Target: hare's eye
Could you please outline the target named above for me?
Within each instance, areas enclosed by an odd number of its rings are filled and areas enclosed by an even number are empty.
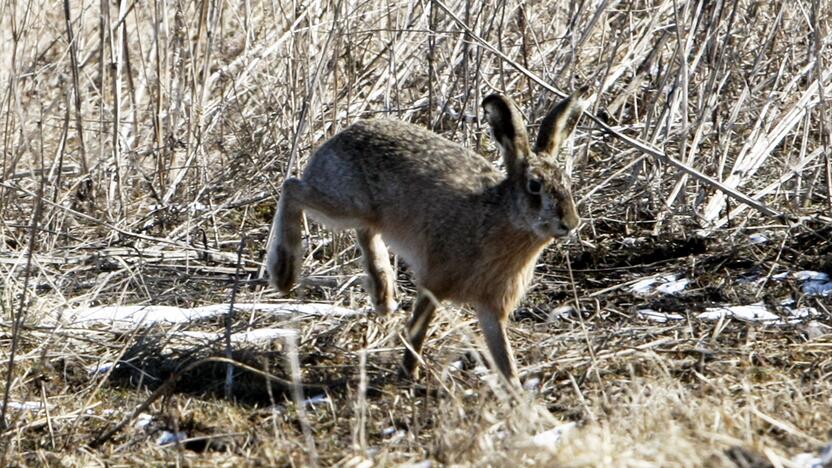
[[[540,194],[540,193],[542,189],[542,184],[539,180],[535,179],[530,179],[527,183],[527,190],[530,194],[534,194],[535,195]]]

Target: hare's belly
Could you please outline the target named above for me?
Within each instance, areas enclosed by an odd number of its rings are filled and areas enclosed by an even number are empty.
[[[399,256],[413,273],[417,283],[421,282],[427,272],[428,263],[425,255],[425,251],[419,239],[411,234],[386,231],[382,231],[382,237],[385,242],[395,254]]]
[[[334,231],[341,231],[351,229],[355,229],[364,227],[366,223],[362,220],[358,218],[333,216],[331,213],[325,214],[314,209],[306,208],[305,211],[312,219],[324,225],[328,228]]]

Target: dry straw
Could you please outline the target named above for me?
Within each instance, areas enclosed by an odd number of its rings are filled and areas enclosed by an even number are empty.
[[[802,270],[832,273],[832,132],[829,105],[832,88],[832,9],[824,0],[724,1],[473,2],[469,0],[288,2],[0,0],[0,352],[4,397],[0,417],[0,464],[240,463],[350,465],[433,462],[466,465],[677,466],[751,464],[793,466],[799,453],[816,454],[829,440],[832,371],[829,297],[808,295],[797,277],[779,274]],[[512,95],[533,128],[554,100],[583,83],[592,84],[596,98],[570,144],[577,159],[572,184],[584,223],[575,241],[549,249],[509,334],[531,392],[511,396],[488,377],[470,313],[453,307],[443,309],[429,331],[423,380],[405,385],[391,377],[402,346],[403,314],[285,318],[253,309],[229,315],[228,338],[197,343],[182,339],[182,331],[221,332],[218,321],[117,330],[103,324],[84,328],[65,319],[74,310],[96,305],[145,304],[186,307],[229,302],[282,302],[258,279],[267,232],[282,180],[301,169],[316,146],[358,118],[390,117],[416,122],[498,161],[482,121],[481,98],[495,91]],[[303,300],[365,308],[354,243],[308,222]],[[812,319],[781,326],[748,324],[729,317],[710,323],[696,317],[709,306],[758,303],[786,319],[789,307],[814,309]],[[637,296],[627,287],[645,277],[674,273],[691,280],[680,296]],[[281,338],[262,346],[229,345],[234,334],[269,327],[298,329],[296,347]],[[578,424],[559,441],[539,446],[536,437],[572,421]],[[638,318],[643,308],[676,314],[684,319],[659,324]],[[166,431],[189,436],[163,448],[155,443]],[[103,373],[88,371],[120,359],[124,364]],[[398,285],[410,289],[404,265]]]

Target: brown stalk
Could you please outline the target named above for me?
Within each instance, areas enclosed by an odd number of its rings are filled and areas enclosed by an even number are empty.
[[[69,56],[71,64],[70,68],[74,92],[75,122],[76,132],[79,142],[80,161],[82,174],[86,176],[89,172],[89,168],[86,153],[86,147],[84,141],[84,135],[81,100],[81,89],[79,81],[79,70],[77,46],[73,31],[70,9],[69,0],[64,0],[63,4],[67,37],[70,50]]]
[[[164,161],[167,151],[164,146],[164,131],[161,120],[162,108],[162,54],[161,50],[162,46],[160,36],[160,26],[161,16],[159,10],[159,0],[154,0],[152,20],[154,60],[155,74],[153,98],[153,119],[152,117],[155,165],[159,187],[165,186],[166,178],[165,166]]]
[[[832,130],[829,123],[829,115],[827,108],[823,83],[823,76],[824,66],[822,50],[823,36],[822,31],[824,27],[819,20],[821,16],[820,0],[812,0],[812,23],[814,52],[815,56],[814,71],[815,77],[819,85],[818,94],[819,94],[820,132],[826,137],[821,139],[824,149],[826,188],[826,197],[828,209],[832,212]]]
[[[33,257],[38,246],[37,237],[39,232],[43,206],[43,198],[46,176],[44,169],[44,164],[41,139],[41,150],[39,158],[41,173],[38,186],[37,197],[33,201],[35,206],[30,221],[26,254],[26,262],[23,273],[23,281],[22,290],[17,304],[16,311],[12,311],[10,319],[12,324],[11,343],[6,369],[5,383],[3,387],[3,401],[0,410],[0,432],[9,429],[6,418],[13,383],[15,382],[14,373],[16,365],[16,356],[20,342],[22,330],[29,306],[29,285],[33,270]],[[6,449],[8,445],[4,443],[2,453],[0,457],[0,462],[5,461],[7,454]]]
[[[698,170],[683,163],[669,156],[664,152],[649,145],[626,135],[612,128],[605,122],[589,112],[584,110],[584,114],[591,119],[606,132],[618,138],[628,145],[652,156],[701,181],[718,189],[730,197],[736,200],[751,206],[764,215],[778,219],[784,219],[784,215],[780,212],[767,206],[763,203],[753,199],[741,192],[709,177]],[[535,74],[507,56],[468,28],[452,11],[439,0],[434,0],[459,26],[465,30],[483,46],[491,51],[520,72],[530,78],[539,85],[561,97],[566,97],[565,93],[553,87]]]

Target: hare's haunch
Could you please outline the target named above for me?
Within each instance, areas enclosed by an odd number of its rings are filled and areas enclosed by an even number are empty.
[[[530,281],[537,258],[552,238],[567,236],[579,223],[567,176],[558,168],[555,158],[580,117],[587,91],[584,87],[555,106],[543,120],[535,145],[531,148],[523,121],[513,102],[505,96],[491,95],[483,100],[484,114],[504,159],[506,175],[495,169],[484,157],[418,126],[392,120],[361,120],[333,137],[316,151],[300,179],[286,179],[273,225],[268,251],[267,266],[272,285],[284,293],[289,291],[298,277],[302,259],[302,212],[335,229],[355,228],[368,277],[367,288],[376,310],[386,312],[396,309],[394,278],[385,242],[405,261],[412,271],[419,290],[407,332],[410,346],[405,352],[402,372],[412,376],[425,336],[438,301],[446,300],[473,305],[495,365],[508,380],[516,382],[516,370],[504,329],[509,314],[521,300]]]

